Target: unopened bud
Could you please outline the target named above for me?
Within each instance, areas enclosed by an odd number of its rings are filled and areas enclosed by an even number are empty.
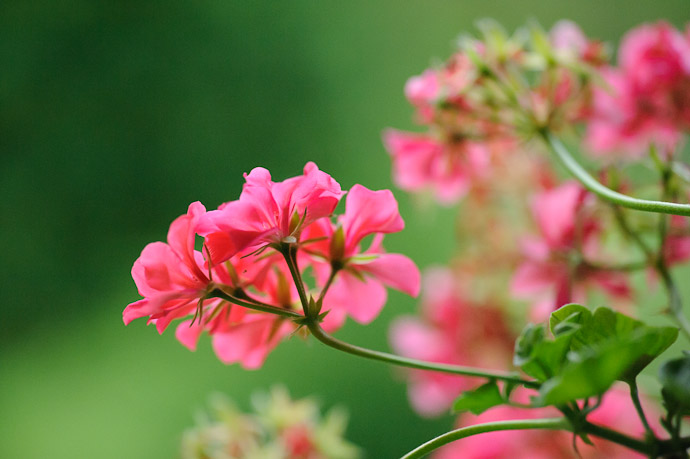
[[[341,225],[338,225],[331,239],[330,246],[330,257],[332,261],[338,261],[344,259],[345,249],[345,240],[344,231]]]

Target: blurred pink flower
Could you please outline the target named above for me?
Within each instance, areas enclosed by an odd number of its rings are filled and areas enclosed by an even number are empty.
[[[418,191],[427,187],[433,190],[438,200],[443,203],[453,203],[466,194],[472,183],[473,178],[486,174],[489,167],[489,152],[484,145],[466,140],[455,143],[442,143],[427,135],[414,134],[391,129],[384,132],[384,143],[393,160],[393,178],[398,186],[407,191]]]
[[[419,121],[424,124],[430,123],[433,119],[434,115],[435,105],[439,96],[440,84],[437,71],[429,69],[418,76],[414,76],[408,80],[405,86],[405,95],[410,103],[417,109],[417,117]]]
[[[302,228],[321,218],[330,216],[344,193],[338,183],[329,175],[319,170],[315,163],[309,162],[304,168],[304,175],[287,179],[282,182],[273,182],[269,172],[263,168],[254,168],[249,174],[245,174],[246,183],[240,196],[239,200],[226,203],[200,219],[196,229],[199,234],[206,237],[206,243],[214,265],[220,263],[246,248],[281,242],[284,238],[291,236],[297,239]]]
[[[664,242],[663,254],[665,262],[669,265],[680,264],[690,259],[690,222],[687,217],[672,215],[670,219],[670,223],[668,233],[669,233]]]
[[[403,317],[396,320],[391,328],[390,338],[393,349],[404,357],[449,364],[476,365],[486,368],[504,368],[508,363],[512,354],[513,337],[505,323],[503,313],[498,309],[492,307],[472,304],[465,299],[450,271],[439,267],[425,272],[421,318]],[[435,372],[409,370],[409,398],[414,409],[423,416],[437,415],[449,409],[454,399],[464,390],[468,390],[476,385],[476,379]]]
[[[593,261],[599,252],[597,237],[600,232],[598,221],[584,209],[588,194],[580,185],[574,182],[567,182],[560,186],[540,193],[533,200],[532,210],[540,236],[524,238],[522,245],[524,260],[515,271],[511,283],[511,293],[517,297],[536,301],[532,311],[532,319],[539,321],[546,319],[552,311],[570,302],[585,301],[586,286],[595,286],[604,290],[607,294],[617,298],[629,298],[632,293],[625,274],[613,271],[597,270],[577,260],[583,254],[589,257],[589,261]]]
[[[651,25],[644,25],[630,31],[623,39],[619,53],[619,69],[607,69],[603,75],[609,87],[598,89],[594,95],[594,111],[587,133],[587,143],[594,152],[600,154],[616,151],[635,156],[644,152],[652,143],[660,147],[663,153],[673,152],[680,142],[682,132],[690,129],[690,40],[664,21]]]
[[[580,456],[573,450],[573,435],[563,431],[533,430],[514,430],[481,434],[456,441],[440,449],[433,455],[434,459],[453,459],[457,458],[476,459],[493,459],[574,458],[581,457],[587,459],[607,458],[620,459],[646,457],[619,445],[591,436],[594,446],[586,445],[579,439],[577,443]],[[641,422],[627,391],[620,386],[608,391],[603,398],[601,405],[588,416],[589,421],[612,428],[638,438],[642,438],[644,433]],[[457,427],[461,427],[494,421],[559,417],[560,413],[553,407],[530,409],[525,409],[499,405],[477,416],[468,413],[459,417]],[[654,422],[661,414],[658,408],[642,397],[642,403],[654,430],[659,432],[658,423]]]

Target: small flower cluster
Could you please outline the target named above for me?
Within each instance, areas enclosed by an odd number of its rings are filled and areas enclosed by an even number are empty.
[[[253,399],[255,412],[250,414],[240,412],[230,400],[218,393],[211,399],[211,413],[201,413],[197,418],[196,426],[184,432],[181,449],[182,459],[353,459],[360,457],[360,450],[343,438],[348,416],[340,409],[331,409],[322,419],[317,403],[310,399],[292,400],[284,387],[274,387],[269,394],[257,394]]]
[[[520,139],[542,129],[561,129],[576,120],[582,119],[590,110],[593,71],[606,60],[605,47],[600,42],[589,41],[575,24],[568,22],[557,23],[549,36],[539,29],[521,30],[510,38],[497,23],[486,21],[479,24],[483,40],[461,38],[461,48],[442,68],[426,70],[422,75],[409,79],[404,92],[416,111],[416,121],[428,128],[427,134],[414,134],[390,129],[384,135],[384,142],[393,159],[393,176],[398,186],[411,192],[431,187],[440,202],[450,203],[465,195],[475,185],[495,176],[491,173],[496,162],[501,162],[519,147]]]
[[[419,292],[420,272],[411,260],[403,255],[386,253],[382,245],[383,234],[401,231],[404,226],[395,198],[389,190],[373,191],[357,184],[346,194],[344,215],[330,219],[344,194],[338,182],[309,162],[302,175],[274,183],[267,169],[257,168],[245,175],[246,182],[238,200],[227,202],[209,213],[199,201],[191,204],[187,212],[171,224],[166,243],[156,242],[147,245],[132,269],[132,275],[143,299],[128,305],[123,314],[125,324],[144,316],[162,333],[174,319],[188,318],[177,326],[176,336],[181,343],[194,351],[200,335],[205,332],[211,335],[214,351],[224,363],[240,362],[246,368],[260,368],[268,354],[282,339],[297,329],[300,316],[304,317],[309,304],[318,304],[319,311],[309,311],[330,331],[340,327],[348,315],[360,323],[369,323],[378,315],[386,300],[386,285],[414,296]],[[303,272],[312,269],[315,286],[308,287],[303,280]],[[363,244],[368,235],[374,237],[366,248]],[[199,251],[196,247],[198,235],[203,239]]]
[[[602,69],[606,85],[597,89],[594,98],[594,108],[588,128],[586,141],[592,150],[602,156],[617,152],[638,159],[652,142],[668,156],[678,147],[684,133],[690,132],[690,24],[684,34],[667,23],[661,22],[655,24],[645,25],[632,30],[623,38],[618,54],[618,67],[612,66]]]

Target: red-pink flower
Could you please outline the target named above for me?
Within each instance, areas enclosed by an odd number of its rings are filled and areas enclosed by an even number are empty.
[[[254,311],[241,306],[219,301],[206,311],[206,315],[197,320],[191,319],[181,322],[176,329],[176,337],[183,345],[191,350],[195,350],[199,338],[204,331],[211,335],[213,349],[219,359],[226,364],[239,363],[246,369],[255,369],[261,367],[269,353],[290,333],[296,329],[294,323],[274,314]],[[246,262],[251,258],[237,255],[223,265],[230,265],[232,279],[226,284],[235,288],[243,288],[252,285],[260,289],[252,298],[280,307],[299,312],[296,288],[292,282],[288,281],[289,275],[284,262],[278,256],[265,259],[258,263],[254,261]],[[251,270],[250,263],[261,266],[257,269]],[[252,277],[246,277],[249,272]]]
[[[123,319],[126,325],[135,319],[148,316],[150,323],[154,323],[161,334],[173,319],[187,315],[196,308],[199,301],[205,294],[210,281],[205,271],[203,255],[194,249],[195,239],[195,226],[200,218],[205,214],[205,208],[200,202],[190,204],[187,214],[178,217],[171,225],[167,237],[168,243],[154,242],[146,246],[132,268],[132,274],[140,294],[145,298],[127,306],[123,313]]]
[[[489,166],[489,153],[484,145],[470,141],[443,143],[427,135],[415,134],[389,129],[384,134],[384,143],[393,160],[393,178],[399,187],[408,191],[417,191],[427,188],[431,188],[441,203],[452,203],[465,195],[470,187],[474,178],[486,174]]]
[[[308,238],[326,236],[328,240],[308,246],[306,250],[314,256],[313,263],[317,279],[323,286],[330,272],[330,265],[334,263],[339,266],[339,271],[324,299],[324,310],[331,310],[325,320],[332,326],[340,324],[347,314],[360,323],[369,323],[379,314],[387,298],[386,285],[413,296],[418,294],[420,286],[420,274],[414,262],[404,255],[385,252],[382,246],[383,234],[397,232],[403,229],[404,223],[400,216],[395,198],[389,190],[372,191],[361,185],[354,185],[347,195],[345,213],[340,217],[337,227],[326,221],[319,222],[310,230]],[[366,251],[361,246],[362,240],[373,234],[373,239]]]
[[[603,74],[609,87],[594,92],[594,110],[587,134],[587,143],[596,154],[617,151],[633,155],[643,153],[653,142],[665,153],[672,152],[678,146],[682,132],[690,129],[690,40],[664,21],[653,25],[644,25],[630,31],[623,39],[619,54],[620,69],[608,69]]]
[[[246,248],[281,242],[289,236],[298,240],[301,229],[319,219],[331,215],[343,194],[340,185],[329,175],[319,170],[314,163],[310,162],[305,166],[303,175],[287,179],[281,182],[273,182],[269,172],[263,168],[255,168],[249,174],[245,174],[246,183],[239,199],[220,206],[218,210],[209,212],[199,222],[196,229],[199,234],[206,237],[206,244],[214,264],[221,263]]]
[[[394,322],[390,335],[392,345],[397,353],[410,358],[442,363],[480,366],[484,368],[504,368],[510,360],[513,346],[513,337],[504,321],[502,311],[492,306],[473,304],[467,300],[450,271],[438,268],[425,272],[421,318],[403,317]],[[427,416],[434,416],[448,410],[460,392],[475,387],[476,379],[428,371],[409,371],[410,384],[408,391],[411,404],[418,413]]]
[[[630,298],[631,290],[626,277],[621,272],[598,270],[579,262],[578,258],[583,254],[588,257],[588,261],[594,261],[599,250],[597,238],[600,231],[598,222],[586,209],[587,192],[575,182],[567,182],[559,187],[542,192],[534,198],[532,209],[539,233],[536,237],[525,238],[522,245],[525,259],[516,270],[511,282],[511,291],[516,297],[537,300],[533,311],[533,319],[538,320],[545,319],[552,311],[569,302],[585,300],[586,286],[597,286],[613,297],[618,298]]]

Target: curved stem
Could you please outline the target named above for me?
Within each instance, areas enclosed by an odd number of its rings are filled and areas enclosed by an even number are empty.
[[[296,312],[263,303],[245,301],[234,296],[228,294],[219,289],[216,289],[211,292],[211,297],[220,298],[231,303],[236,304],[240,306],[259,311],[274,314],[293,319],[303,319],[304,316]]]
[[[561,141],[551,134],[547,132],[541,132],[542,137],[554,154],[568,171],[586,188],[601,198],[612,203],[628,208],[650,212],[690,216],[690,205],[660,201],[656,201],[639,199],[628,196],[610,189],[599,182],[582,167],[573,157]]]
[[[652,439],[656,439],[655,435],[649,424],[640,401],[638,389],[637,384],[634,378],[633,380],[628,382],[631,398],[640,419],[645,429],[647,436]]]
[[[571,430],[571,426],[567,419],[563,418],[547,418],[545,419],[513,420],[509,421],[499,421],[481,424],[465,427],[445,433],[421,445],[403,456],[402,459],[413,459],[422,458],[440,447],[456,440],[483,433],[508,430],[524,430],[535,429],[558,430]]]
[[[534,388],[539,387],[539,382],[522,379],[518,375],[514,374],[470,367],[422,361],[364,348],[347,343],[336,338],[330,335],[323,330],[318,323],[311,321],[307,325],[312,334],[321,342],[335,349],[354,355],[366,358],[385,362],[404,367],[468,376],[500,380],[513,383],[521,384],[525,386]]]

